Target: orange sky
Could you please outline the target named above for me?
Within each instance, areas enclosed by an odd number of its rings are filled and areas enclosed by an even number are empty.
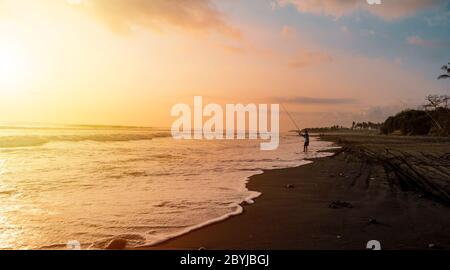
[[[27,122],[167,126],[171,125],[170,109],[174,104],[182,102],[192,103],[193,95],[203,95],[207,101],[221,103],[241,103],[284,102],[294,113],[303,127],[335,124],[348,124],[353,120],[371,118],[370,114],[397,110],[403,107],[418,104],[429,91],[442,87],[430,75],[408,67],[407,58],[355,50],[343,41],[357,43],[365,37],[351,27],[362,24],[349,18],[360,8],[363,15],[393,28],[405,17],[412,16],[430,1],[412,1],[409,10],[370,10],[356,6],[339,6],[339,1],[323,1],[326,5],[317,7],[318,1],[235,1],[230,2],[201,0],[180,1],[96,0],[2,0],[0,6],[0,122]],[[386,52],[400,50],[390,44],[384,44]],[[323,37],[318,34],[316,29],[323,29]],[[332,43],[324,38],[336,39]],[[410,37],[409,41],[421,39]]]

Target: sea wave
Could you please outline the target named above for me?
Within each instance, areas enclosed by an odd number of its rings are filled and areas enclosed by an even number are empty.
[[[249,190],[247,184],[249,177],[268,169],[299,166],[305,163],[304,154],[295,154],[298,138],[285,138],[277,152],[260,152],[256,142],[250,141],[177,142],[167,139],[125,143],[115,143],[116,141],[145,140],[170,136],[167,130],[120,130],[114,129],[88,130],[4,130],[0,137],[0,143],[13,140],[12,148],[32,144],[37,145],[54,142],[43,147],[26,147],[0,151],[6,172],[1,178],[8,185],[0,186],[0,199],[3,205],[29,207],[28,200],[33,201],[33,209],[51,209],[52,214],[39,214],[23,211],[14,214],[12,222],[19,227],[33,226],[28,220],[40,220],[40,226],[49,233],[36,240],[31,232],[21,231],[17,233],[21,238],[11,245],[20,248],[53,249],[66,249],[65,241],[75,239],[81,243],[82,248],[103,249],[116,239],[125,240],[129,248],[155,245],[241,213],[244,205],[253,203],[259,192]],[[324,150],[330,144],[320,142],[313,145],[309,158],[323,156],[324,152],[316,155],[317,150]],[[65,229],[51,234],[52,229],[59,225],[65,221]],[[86,140],[114,143],[71,143]],[[76,214],[68,218],[63,214],[71,212]],[[16,193],[24,194],[18,198],[14,197]],[[42,194],[37,199],[33,194]]]
[[[150,140],[157,138],[169,137],[171,133],[165,132],[131,134],[129,133],[99,134],[89,134],[61,135],[40,135],[0,136],[0,148],[8,148],[27,147],[40,146],[52,142],[79,142],[84,141],[107,142],[120,142],[127,141]]]

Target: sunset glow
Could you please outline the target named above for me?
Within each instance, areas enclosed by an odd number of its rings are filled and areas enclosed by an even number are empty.
[[[119,261],[129,268],[141,258],[146,260],[141,265],[161,265],[176,269],[182,266],[217,269],[227,266],[284,269],[275,265],[285,261],[298,268],[309,264],[304,261],[308,256],[297,256],[296,250],[419,250],[450,249],[450,0],[16,0],[0,0],[0,250],[93,250],[156,249],[182,251],[170,253],[141,253],[128,259],[115,254],[105,260]],[[313,255],[313,266],[324,261],[349,263],[353,260],[333,255],[329,261]],[[64,262],[86,262],[78,256],[72,259],[65,256]],[[42,257],[51,263],[58,253]],[[359,252],[365,262],[371,259]],[[14,263],[26,261],[16,257]]]
[[[9,94],[1,100],[0,115],[8,114],[8,118],[1,121],[166,126],[171,125],[170,108],[175,104],[191,100],[194,95],[208,97],[211,102],[223,103],[274,102],[282,95],[284,102],[302,121],[302,126],[314,125],[347,124],[354,119],[380,121],[391,111],[417,106],[431,89],[437,94],[445,90],[445,84],[435,81],[435,75],[448,47],[448,37],[442,35],[448,27],[448,19],[439,12],[439,1],[416,1],[410,5],[402,5],[394,1],[383,5],[343,4],[339,1],[324,1],[322,5],[311,1],[220,1],[198,0],[187,6],[181,1],[157,1],[87,0],[83,1],[47,0],[40,1],[22,0],[4,0],[0,14],[0,28],[2,35],[0,42],[0,74],[1,94]],[[283,120],[282,129],[293,128]],[[333,112],[332,116],[322,116],[329,111]],[[408,27],[412,23],[417,23],[418,27]]]
[[[0,42],[0,84],[3,89],[13,89],[17,85],[23,82],[25,75],[30,72],[30,68],[29,59],[26,59],[26,56],[23,50],[19,45],[12,43],[4,42]]]

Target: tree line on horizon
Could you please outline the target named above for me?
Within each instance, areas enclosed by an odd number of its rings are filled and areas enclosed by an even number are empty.
[[[415,135],[448,136],[450,136],[450,122],[449,95],[429,95],[425,98],[426,102],[420,109],[410,109],[402,111],[393,116],[388,117],[383,123],[361,122],[353,122],[351,128],[337,125],[323,128],[312,128],[311,131],[316,132],[356,130],[367,130],[378,131],[382,134]],[[441,66],[444,73],[437,78],[438,80],[450,78],[450,61],[447,65]]]
[[[395,115],[388,118],[383,124],[380,129],[381,134],[419,135],[450,136],[450,110],[448,107],[448,101],[450,97],[447,95],[430,95],[426,97],[427,102],[423,107],[423,109],[414,109],[405,110]]]
[[[375,123],[368,121],[370,122],[353,122],[352,125],[351,129],[353,130],[357,129],[370,130],[378,130],[381,128],[382,124],[383,123]]]
[[[402,135],[425,135],[446,136],[450,136],[450,111],[448,104],[450,97],[449,95],[428,95],[426,98],[426,102],[422,107],[422,109],[410,110],[405,110],[395,115],[388,118],[382,125],[380,130],[382,134],[388,134],[399,133]],[[437,77],[438,80],[450,78],[450,62],[441,68],[445,73]]]

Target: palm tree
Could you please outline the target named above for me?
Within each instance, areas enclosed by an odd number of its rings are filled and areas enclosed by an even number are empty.
[[[447,73],[442,75],[441,75],[437,78],[440,79],[445,79],[450,78],[450,63],[449,61],[448,65],[441,66],[443,67],[441,69],[445,72]]]

